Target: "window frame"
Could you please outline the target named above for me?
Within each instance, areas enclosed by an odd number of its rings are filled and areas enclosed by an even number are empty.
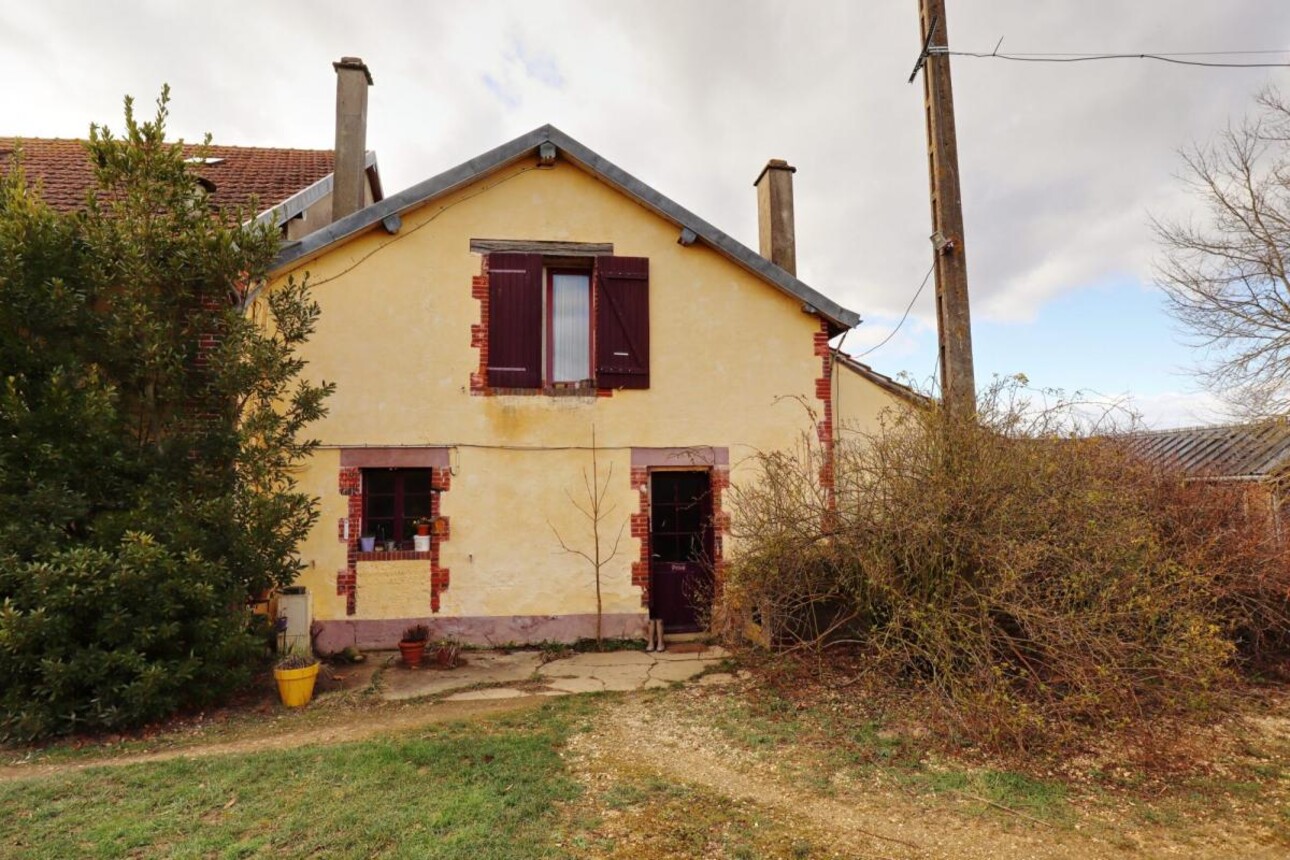
[[[362,467],[361,475],[363,485],[360,535],[375,535],[372,520],[392,521],[392,534],[384,537],[396,541],[396,551],[402,551],[414,547],[413,534],[402,535],[404,523],[410,518],[406,513],[408,495],[420,495],[415,492],[408,494],[407,485],[410,478],[417,473],[424,475],[425,485],[424,493],[427,501],[425,517],[433,517],[434,503],[433,469],[428,467]],[[390,517],[374,517],[370,515],[370,505],[374,495],[393,496],[393,511]],[[394,492],[374,494],[370,489],[372,477],[375,473],[394,473]],[[384,551],[379,546],[376,551]]]
[[[594,271],[592,267],[577,267],[563,263],[559,265],[548,265],[544,258],[543,269],[545,282],[543,308],[543,359],[542,388],[581,389],[595,389],[596,320]],[[557,275],[573,275],[585,278],[587,291],[587,329],[588,333],[586,361],[586,376],[579,380],[556,381],[554,370],[555,347],[554,340],[554,280]]]

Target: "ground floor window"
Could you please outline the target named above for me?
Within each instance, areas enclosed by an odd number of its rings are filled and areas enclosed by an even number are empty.
[[[362,470],[363,496],[363,535],[376,537],[378,547],[388,540],[393,540],[399,549],[411,548],[418,520],[428,520],[432,513],[432,469],[367,468]]]

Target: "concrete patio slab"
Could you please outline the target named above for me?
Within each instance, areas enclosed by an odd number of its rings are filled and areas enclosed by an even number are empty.
[[[701,650],[656,653],[633,650],[579,653],[546,663],[542,651],[465,651],[462,666],[446,671],[430,665],[413,671],[402,666],[395,654],[372,655],[373,661],[382,665],[383,697],[390,701],[442,695],[448,701],[491,700],[543,695],[552,696],[605,691],[631,691],[666,687],[672,683],[687,681],[717,665],[728,653],[719,647],[708,647]],[[732,682],[736,678],[725,672],[701,683],[712,685]]]
[[[716,661],[707,661],[689,660],[687,661],[662,661],[658,663],[650,670],[649,677],[655,680],[671,682],[687,680],[703,672]]]
[[[552,689],[570,693],[579,693],[602,692],[606,689],[604,682],[597,677],[569,677],[567,678],[554,678],[550,680],[549,685]]]
[[[570,657],[554,661],[546,666],[553,666],[558,664],[571,662],[583,667],[638,665],[651,666],[655,661],[655,655],[649,652],[630,650],[621,651],[593,652],[577,653]]]
[[[461,701],[494,700],[518,698],[529,696],[534,694],[512,688],[487,688],[489,689],[470,690],[457,693],[445,697],[445,701]]]
[[[384,684],[383,697],[388,700],[401,700],[436,695],[453,690],[485,684],[505,684],[530,680],[541,662],[542,654],[537,651],[469,651],[462,655],[463,664],[452,670],[425,667],[414,670],[408,669],[395,662],[388,666],[382,677]]]

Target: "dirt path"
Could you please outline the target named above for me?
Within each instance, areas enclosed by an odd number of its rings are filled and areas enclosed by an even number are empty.
[[[864,858],[1064,858],[1123,858],[1127,851],[1143,857],[1184,856],[1191,858],[1282,858],[1276,849],[1248,841],[1242,834],[1212,833],[1183,845],[1174,843],[1167,832],[1143,829],[1140,824],[1087,817],[1073,827],[1008,817],[982,816],[973,800],[946,795],[921,799],[901,791],[874,786],[833,786],[826,796],[786,779],[770,762],[734,748],[702,714],[687,713],[664,702],[643,707],[634,701],[615,705],[597,719],[595,732],[575,737],[570,748],[571,762],[583,773],[633,773],[645,767],[664,778],[699,787],[727,799],[755,804],[789,826],[811,831],[837,856]]]
[[[421,706],[385,711],[378,709],[366,712],[352,712],[348,718],[321,726],[254,736],[219,743],[199,744],[154,752],[44,764],[38,763],[0,766],[0,783],[44,777],[102,767],[115,767],[185,758],[194,758],[293,749],[312,745],[352,742],[389,732],[414,729],[424,726],[533,708],[545,703],[546,699],[536,698],[428,703]]]

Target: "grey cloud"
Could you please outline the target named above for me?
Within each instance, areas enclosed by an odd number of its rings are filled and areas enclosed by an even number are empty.
[[[332,2],[298,6],[230,1],[212,5],[50,3],[0,11],[0,33],[22,32],[0,59],[0,74],[25,83],[0,92],[0,133],[81,134],[91,119],[119,123],[119,99],[127,91],[149,101],[163,80],[175,86],[175,128],[191,139],[208,129],[226,143],[327,146],[331,139],[332,60],[343,54],[362,54],[374,71],[369,137],[393,191],[543,123],[554,123],[744,241],[756,244],[753,179],[768,157],[785,157],[797,167],[799,267],[805,280],[865,315],[899,316],[929,263],[927,184],[921,89],[905,82],[919,46],[914,2],[564,2],[381,4],[363,8]],[[1153,250],[1145,216],[1181,211],[1175,150],[1246,110],[1252,92],[1285,72],[1201,70],[1131,61],[1055,66],[957,58],[954,72],[972,289],[978,317],[1025,320],[1053,296],[1114,276],[1146,277]],[[1290,42],[1290,4],[1260,0],[1139,0],[1135,2],[950,0],[949,27],[954,48],[989,50],[1002,35],[1006,50],[1187,50],[1279,47]],[[930,289],[914,309],[924,324],[932,317]],[[500,102],[487,91],[490,76],[508,96]]]

